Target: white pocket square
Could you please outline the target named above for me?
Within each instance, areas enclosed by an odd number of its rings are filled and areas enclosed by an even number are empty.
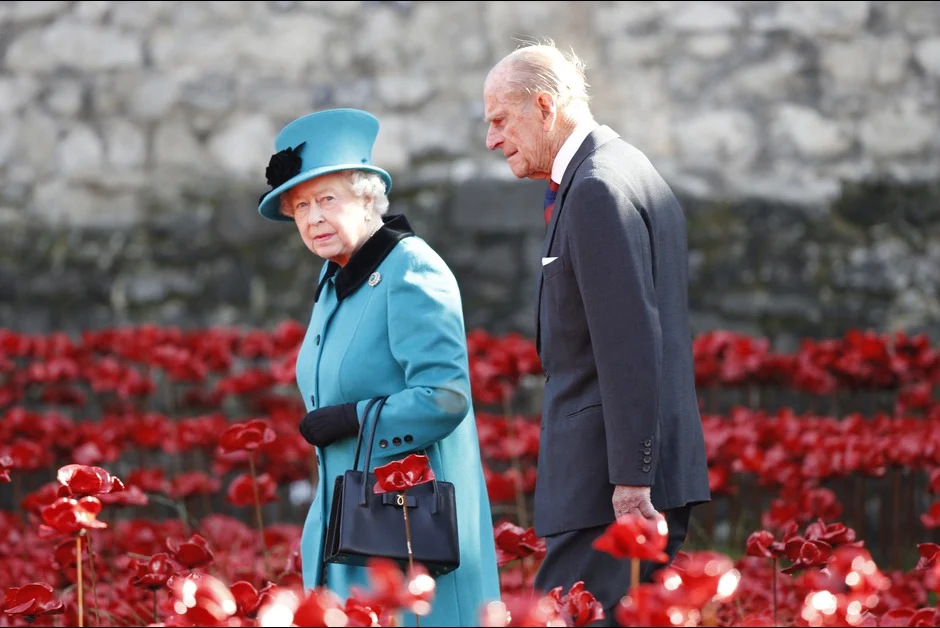
[[[545,266],[553,262],[559,258],[556,257],[543,257],[542,260],[542,266]]]

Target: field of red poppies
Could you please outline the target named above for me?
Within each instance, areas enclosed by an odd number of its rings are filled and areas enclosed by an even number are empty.
[[[272,330],[213,329],[187,330],[150,326],[31,337],[0,328],[0,626],[45,625],[253,625],[344,626],[396,625],[401,609],[423,614],[434,604],[433,580],[418,565],[406,571],[378,560],[371,566],[372,586],[343,601],[322,590],[303,592],[297,548],[315,474],[313,451],[296,430],[304,409],[293,385],[293,365],[304,328],[288,321]],[[940,590],[940,351],[924,336],[853,331],[840,338],[804,341],[796,352],[776,353],[766,340],[717,330],[695,338],[694,353],[714,501],[696,511],[686,550],[651,583],[632,588],[615,611],[621,623],[632,625],[934,626],[940,624],[937,595]],[[480,625],[587,625],[602,613],[590,592],[577,585],[569,591],[528,592],[545,544],[531,531],[530,508],[539,435],[538,399],[539,363],[531,340],[515,335],[497,337],[476,329],[468,335],[475,406],[501,566],[502,602],[480,609]],[[627,561],[659,560],[666,537],[644,522],[626,519],[611,526],[598,548]]]

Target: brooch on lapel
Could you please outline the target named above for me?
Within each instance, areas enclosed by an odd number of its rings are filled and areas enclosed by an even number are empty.
[[[375,287],[381,280],[381,276],[379,272],[373,272],[370,276],[368,280],[368,285],[371,287]]]

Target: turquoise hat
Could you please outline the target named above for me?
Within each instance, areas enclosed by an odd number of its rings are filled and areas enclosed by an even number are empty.
[[[271,158],[265,173],[270,190],[264,193],[259,200],[259,214],[268,219],[278,221],[292,221],[280,212],[280,194],[303,182],[321,175],[341,170],[354,169],[374,172],[380,175],[386,186],[386,194],[391,190],[391,177],[387,172],[371,163],[371,152],[380,127],[376,117],[366,111],[344,108],[312,113],[299,118],[286,125],[275,139],[275,153]]]

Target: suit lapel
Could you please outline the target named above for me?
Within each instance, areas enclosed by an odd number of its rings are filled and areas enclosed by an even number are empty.
[[[552,217],[549,222],[543,247],[541,257],[548,257],[552,247],[559,218],[564,206],[564,200],[573,181],[575,173],[583,161],[602,145],[620,136],[607,126],[602,125],[593,130],[581,144],[566,169],[558,190]],[[536,315],[536,344],[538,353],[540,354],[540,314],[542,301],[543,279],[543,271],[539,270]]]

